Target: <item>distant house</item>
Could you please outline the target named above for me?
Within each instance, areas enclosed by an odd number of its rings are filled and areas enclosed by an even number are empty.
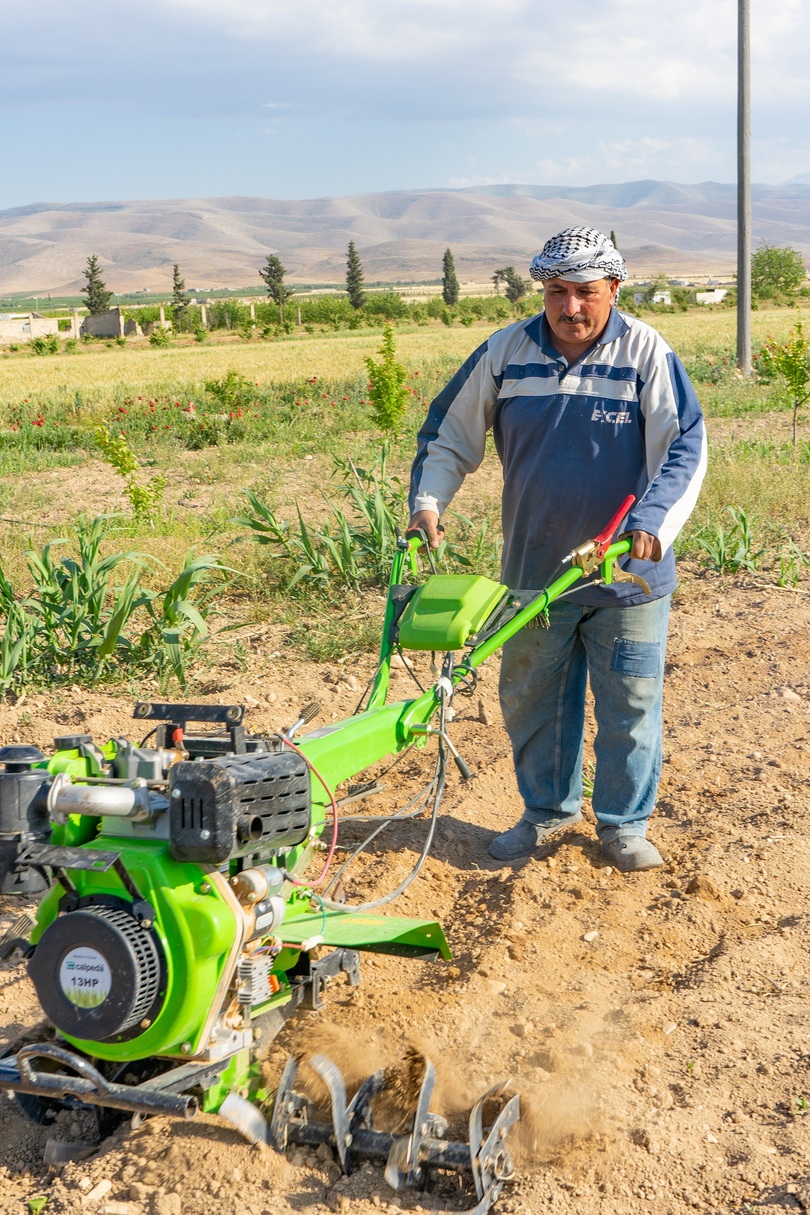
[[[633,297],[636,304],[643,304],[651,302],[654,304],[671,305],[671,292],[667,290],[655,291],[651,301],[647,300],[647,292],[635,292]]]
[[[698,304],[717,304],[722,302],[728,294],[728,290],[723,288],[714,288],[708,291],[697,292],[695,297]]]

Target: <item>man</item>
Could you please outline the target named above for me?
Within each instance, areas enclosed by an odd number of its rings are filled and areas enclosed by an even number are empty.
[[[695,504],[706,465],[705,437],[701,409],[681,362],[654,329],[616,309],[619,282],[627,277],[623,260],[609,239],[595,229],[574,226],[551,238],[530,265],[531,276],[544,284],[544,312],[499,331],[474,352],[432,404],[419,436],[411,483],[411,528],[423,528],[433,548],[440,542],[440,518],[465,476],[481,464],[489,428],[503,467],[503,581],[513,588],[543,588],[555,577],[561,558],[579,543],[599,533],[628,494],[637,497],[621,530],[633,543],[621,566],[647,581],[650,593],[631,581],[605,586],[580,584],[550,608],[548,629],[523,629],[504,646],[500,686],[501,704],[525,809],[519,823],[492,841],[489,854],[503,861],[519,859],[581,819],[585,684],[590,677],[597,723],[593,805],[602,852],[623,873],[662,865],[660,853],[645,836],[661,776],[663,671],[670,596],[676,584],[672,544]]]

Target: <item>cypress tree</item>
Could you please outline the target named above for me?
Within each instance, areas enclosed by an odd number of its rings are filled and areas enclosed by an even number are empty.
[[[611,229],[610,234],[610,239],[616,249],[618,250],[617,238],[614,230]]]
[[[365,297],[363,289],[364,279],[362,264],[353,241],[349,241],[347,257],[346,287],[350,303],[355,310],[362,307],[365,301]]]
[[[185,281],[180,274],[179,264],[173,264],[173,290],[171,308],[175,327],[180,329],[188,306],[188,300],[185,293],[186,289]]]
[[[454,259],[451,251],[448,247],[444,254],[443,261],[442,296],[445,304],[452,307],[458,302],[459,294],[459,285],[455,270]]]
[[[82,288],[80,292],[87,295],[87,306],[91,315],[96,315],[109,310],[112,292],[108,291],[102,278],[97,255],[88,256],[86,268],[83,273],[86,279],[86,286]]]
[[[530,284],[518,274],[513,266],[508,266],[497,271],[493,277],[497,293],[501,280],[506,284],[504,293],[510,302],[517,303],[529,290]]]
[[[259,273],[266,286],[268,295],[279,307],[280,321],[283,325],[283,305],[294,293],[293,289],[288,287],[284,282],[286,270],[277,256],[273,255],[266,255],[266,265],[260,269]]]

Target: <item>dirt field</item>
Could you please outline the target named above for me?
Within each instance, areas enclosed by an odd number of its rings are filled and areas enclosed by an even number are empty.
[[[355,1081],[415,1044],[433,1058],[440,1074],[437,1106],[454,1115],[498,1079],[511,1076],[522,1098],[523,1120],[514,1138],[518,1173],[495,1209],[503,1215],[572,1212],[606,1215],[810,1211],[810,1049],[807,1044],[810,926],[805,891],[810,864],[810,667],[810,594],[727,580],[684,567],[673,616],[667,682],[665,764],[657,813],[650,833],[668,861],[664,869],[625,877],[603,865],[590,819],[525,864],[501,866],[487,858],[487,841],[519,817],[514,777],[497,707],[495,663],[491,663],[473,700],[461,701],[452,736],[475,773],[466,784],[452,770],[432,857],[394,911],[442,919],[455,960],[428,964],[367,955],[360,989],[334,985],[322,1014],[300,1014],[272,1045],[267,1067],[276,1075],[287,1051],[325,1048]],[[452,1182],[431,1193],[390,1191],[376,1166],[342,1180],[327,1154],[298,1152],[288,1162],[251,1148],[214,1117],[183,1123],[153,1118],[135,1130],[126,1125],[83,1161],[49,1169],[41,1160],[47,1139],[80,1140],[82,1119],[62,1114],[55,1128],[33,1127],[10,1102],[0,1102],[0,1212],[24,1215],[36,1196],[48,1196],[46,1211],[114,1215],[287,1215],[295,1213],[463,1210],[475,1203]],[[209,700],[247,700],[254,729],[277,729],[310,696],[325,700],[324,719],[351,713],[366,671],[335,664],[288,666],[270,635],[259,644],[249,678],[227,671],[200,690]],[[75,691],[37,696],[0,708],[0,740],[49,744],[53,734],[80,728],[101,738],[130,730],[131,700]],[[389,830],[372,856],[346,877],[349,902],[392,888],[414,862],[426,827],[419,821]],[[3,1040],[14,1040],[38,1018],[25,970],[3,963],[0,1014]],[[21,909],[8,898],[0,904],[0,929]],[[398,672],[394,695],[409,695],[407,673]]]

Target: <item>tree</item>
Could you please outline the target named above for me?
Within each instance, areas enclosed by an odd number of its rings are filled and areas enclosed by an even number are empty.
[[[508,266],[497,271],[493,277],[496,287],[496,294],[498,290],[499,282],[503,281],[505,285],[504,293],[510,302],[517,303],[529,290],[530,284],[519,275],[513,266]]]
[[[610,239],[616,249],[618,250],[618,244],[616,234],[614,230],[610,230]]]
[[[454,306],[458,301],[459,295],[459,285],[455,270],[454,259],[451,251],[448,247],[444,254],[443,261],[442,296],[445,304],[450,307]]]
[[[760,354],[759,372],[767,376],[779,375],[784,380],[792,403],[792,431],[794,460],[797,458],[798,418],[800,408],[810,400],[810,344],[804,335],[800,317],[796,323],[796,328],[789,333],[787,341],[779,342],[771,339],[766,342]]]
[[[346,287],[350,303],[355,310],[362,307],[365,301],[365,297],[363,289],[364,279],[362,264],[353,241],[349,241],[347,257]]]
[[[266,286],[268,295],[279,307],[280,320],[283,325],[283,311],[284,303],[294,294],[294,290],[284,283],[284,278],[286,271],[279,258],[274,255],[266,255],[266,265],[260,269],[259,273]]]
[[[93,254],[87,258],[87,265],[83,273],[86,279],[86,286],[81,289],[81,293],[87,295],[87,306],[91,315],[96,315],[105,312],[109,309],[113,293],[108,291],[102,278],[97,255]]]
[[[777,247],[764,243],[753,253],[751,261],[751,279],[752,293],[760,298],[772,298],[776,296],[792,297],[805,280],[806,272],[801,253],[790,246]]]
[[[171,308],[175,327],[180,329],[188,306],[188,300],[185,293],[186,289],[185,280],[181,277],[178,263],[173,265],[173,290]]]
[[[654,305],[656,301],[655,296],[669,290],[669,281],[666,275],[660,273],[653,278],[649,286],[644,293],[644,302],[649,305]]]

